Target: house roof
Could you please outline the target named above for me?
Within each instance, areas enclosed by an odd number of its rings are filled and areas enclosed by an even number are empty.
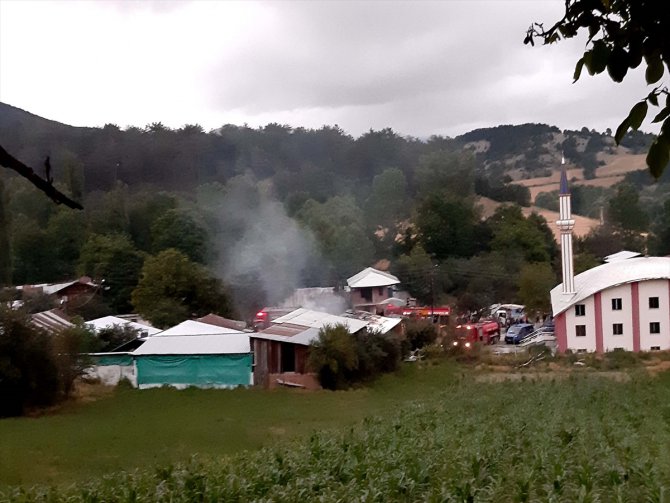
[[[575,276],[574,280],[575,288],[575,294],[562,294],[562,283],[551,290],[551,302],[554,316],[564,311],[576,303],[581,301],[598,292],[619,285],[641,281],[660,279],[670,279],[670,257],[636,257],[624,260],[617,260],[600,265]]]
[[[161,331],[160,329],[147,325],[135,322],[114,316],[106,316],[104,317],[95,319],[86,322],[86,324],[92,327],[96,331],[115,326],[129,326],[141,332],[145,332],[149,336],[155,335]]]
[[[156,334],[155,337],[172,336],[192,336],[208,335],[239,334],[243,333],[239,330],[219,326],[192,320],[187,320],[175,326]]]
[[[347,279],[347,283],[350,288],[378,287],[395,285],[400,283],[399,279],[393,275],[386,272],[380,271],[371,267],[370,266],[357,274]]]
[[[307,346],[317,339],[319,334],[320,329],[316,328],[307,328],[293,325],[289,326],[285,325],[275,325],[264,330],[250,335],[253,338],[267,340],[272,340],[282,342],[289,342],[293,344],[303,345]]]
[[[286,323],[293,325],[297,325],[306,328],[313,328],[320,329],[328,325],[333,325],[342,324],[346,326],[351,334],[359,331],[367,325],[365,321],[333,315],[327,313],[300,308],[276,319],[271,323],[280,325]]]
[[[160,336],[148,337],[140,347],[133,351],[133,355],[190,355],[213,354],[244,354],[250,352],[249,334],[241,333],[229,333],[225,334],[195,335],[167,336]]]
[[[229,319],[215,314],[211,313],[204,316],[196,319],[195,321],[220,327],[232,329],[242,331],[247,328],[246,322],[242,321]]]
[[[30,316],[32,323],[37,326],[50,332],[60,332],[60,331],[74,326],[67,318],[67,316],[60,309],[52,309],[52,310],[36,313]]]
[[[44,294],[51,295],[57,293],[66,288],[76,284],[82,284],[96,289],[97,285],[91,281],[91,278],[84,276],[76,280],[61,283],[25,285],[15,287],[19,290],[41,290]]]

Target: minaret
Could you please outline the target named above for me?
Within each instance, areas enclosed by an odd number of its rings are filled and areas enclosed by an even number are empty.
[[[561,232],[561,249],[562,271],[563,282],[562,285],[562,293],[570,295],[575,293],[574,282],[572,232],[575,222],[571,217],[571,195],[569,191],[564,157],[563,156],[560,181],[559,198],[559,219],[556,223]]]

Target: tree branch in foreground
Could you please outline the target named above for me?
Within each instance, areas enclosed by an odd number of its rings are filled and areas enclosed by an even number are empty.
[[[0,165],[15,171],[32,183],[36,187],[58,204],[64,204],[69,207],[75,209],[84,209],[81,204],[72,200],[54,187],[50,181],[42,178],[35,173],[33,169],[27,166],[12,156],[0,145]]]

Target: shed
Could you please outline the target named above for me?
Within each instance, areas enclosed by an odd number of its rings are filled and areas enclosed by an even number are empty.
[[[87,325],[97,332],[103,329],[112,327],[116,325],[121,327],[128,326],[138,331],[140,336],[151,336],[161,332],[161,330],[152,326],[136,322],[115,316],[107,316],[95,319],[86,322]]]
[[[241,332],[196,322],[183,322],[189,324],[178,331],[182,334],[160,334],[146,339],[143,345],[133,352],[137,375],[137,385],[141,389],[168,385],[181,388],[192,386],[212,388],[228,388],[253,384],[252,365],[249,336]],[[211,328],[211,333],[188,335],[188,328],[194,329],[193,323]],[[175,331],[181,324],[167,331]],[[201,326],[198,332],[204,331]]]

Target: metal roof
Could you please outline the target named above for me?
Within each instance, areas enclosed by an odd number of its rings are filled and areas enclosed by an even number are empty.
[[[188,336],[211,335],[234,334],[241,334],[241,331],[230,328],[222,327],[192,320],[188,320],[157,334],[153,337],[174,336]]]
[[[670,279],[670,257],[638,257],[625,260],[617,260],[600,265],[575,276],[574,280],[575,288],[575,294],[562,294],[562,283],[551,290],[551,299],[553,314],[555,316],[577,303],[600,291],[619,285],[641,281],[660,279]]]
[[[326,326],[331,325],[343,324],[347,327],[350,333],[355,333],[368,325],[365,321],[333,315],[327,313],[300,308],[276,319],[271,323],[276,324],[282,324],[286,323],[301,326],[307,328],[313,328],[320,329]]]
[[[271,327],[255,334],[249,334],[252,338],[277,341],[308,346],[315,340],[318,338],[320,329],[312,328],[295,327],[292,329],[287,329],[290,327]]]
[[[59,332],[63,330],[74,326],[66,317],[64,313],[58,309],[53,309],[51,310],[37,313],[30,315],[31,321],[34,325],[53,333],[54,332]]]
[[[370,267],[347,279],[347,283],[350,288],[378,287],[395,285],[400,283],[399,279],[393,275]]]
[[[624,260],[636,257],[641,256],[641,253],[624,250],[607,256],[604,259],[605,262],[612,262],[618,260]]]
[[[243,331],[247,328],[246,322],[238,320],[229,319],[218,315],[211,313],[196,319],[195,321],[217,326],[236,330]]]
[[[384,335],[403,321],[399,318],[392,318],[374,314],[363,311],[357,311],[355,312],[347,312],[344,316],[360,320],[366,322],[366,327],[369,332],[378,332]]]
[[[115,326],[129,326],[141,332],[145,332],[149,336],[155,335],[161,331],[160,329],[147,325],[135,322],[114,316],[104,316],[106,317],[99,318],[85,322],[86,324],[90,326],[96,331]]]
[[[228,334],[208,335],[157,336],[146,338],[144,343],[131,354],[138,356],[145,355],[189,355],[212,354],[244,354],[250,352],[249,334],[240,333],[226,333]]]

